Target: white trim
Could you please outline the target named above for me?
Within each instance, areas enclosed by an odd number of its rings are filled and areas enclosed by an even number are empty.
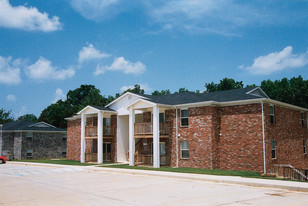
[[[36,123],[32,125],[28,126],[29,127],[34,127],[39,124],[43,124],[49,127],[56,128],[56,127],[52,125],[45,122],[39,122],[37,123]]]
[[[126,93],[122,95],[116,99],[112,101],[112,102],[105,106],[106,107],[108,107],[116,102],[129,95],[135,96],[141,98],[146,99],[150,99],[148,98],[134,93],[128,92],[126,92]]]
[[[252,90],[247,92],[246,94],[253,95],[253,96],[257,96],[258,95],[251,94],[249,94],[255,91],[255,90],[259,90],[265,97],[270,99],[266,93],[259,87],[257,87],[253,89]]]
[[[2,130],[3,133],[18,132],[22,132],[22,133],[26,132],[41,133],[60,133],[67,134],[67,131],[49,131],[33,130]]]
[[[84,111],[88,109],[92,109],[96,111],[97,112],[98,112],[102,111],[108,113],[106,112],[118,114],[117,113],[116,111],[105,110],[101,110],[89,105],[85,107],[83,109],[77,113],[79,115],[83,113],[84,113]]]

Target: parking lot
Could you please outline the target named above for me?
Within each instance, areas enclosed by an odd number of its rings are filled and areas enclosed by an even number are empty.
[[[127,174],[94,169],[90,167],[70,166],[39,166],[16,164],[8,164],[0,165],[0,205],[308,205],[308,193],[277,189],[244,186],[232,184],[226,184],[195,180],[187,180],[179,178],[173,178],[135,174]]]

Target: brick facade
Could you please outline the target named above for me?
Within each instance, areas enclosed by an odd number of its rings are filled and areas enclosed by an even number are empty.
[[[165,142],[166,146],[166,155],[171,158],[170,166],[175,167],[177,162],[177,145],[178,147],[178,167],[185,167],[213,169],[238,170],[246,170],[264,173],[263,148],[263,133],[262,106],[261,102],[248,104],[229,106],[212,106],[192,107],[188,108],[188,126],[181,126],[181,111],[173,109],[165,110],[165,116],[166,122],[170,130],[169,134],[169,138],[160,138],[160,142]],[[305,119],[304,128],[301,123],[301,111],[276,105],[275,108],[275,124],[270,124],[270,105],[265,102],[263,111],[264,115],[264,129],[266,160],[266,166],[267,172],[273,170],[274,164],[290,164],[297,168],[304,169],[308,169],[308,144],[305,155],[303,151],[303,140],[306,139],[306,145],[308,142],[307,113],[304,113]],[[68,144],[67,159],[80,160],[80,119],[68,122]],[[143,139],[136,139],[136,154],[151,155],[152,138],[145,138]],[[189,141],[189,159],[182,159],[180,147],[181,141]],[[271,159],[271,140],[277,141],[277,146],[276,150],[277,158]],[[152,112],[145,112],[143,116],[144,122],[151,122]],[[116,136],[112,144],[113,158],[116,162]],[[112,115],[112,125],[116,126],[117,115]],[[90,125],[91,120],[87,121]],[[177,142],[177,133],[179,136]]]

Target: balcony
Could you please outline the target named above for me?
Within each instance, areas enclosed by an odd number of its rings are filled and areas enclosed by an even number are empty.
[[[97,126],[86,126],[85,131],[85,139],[97,139]],[[103,137],[114,137],[115,132],[115,128],[111,126],[104,126],[103,129]]]
[[[153,136],[153,124],[151,123],[135,123],[134,126],[134,130],[135,138],[152,138]],[[160,123],[159,125],[160,137],[169,137],[169,129],[168,124],[164,123]]]

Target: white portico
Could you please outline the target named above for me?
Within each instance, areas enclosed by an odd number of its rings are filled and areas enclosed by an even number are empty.
[[[81,116],[81,134],[80,159],[81,163],[86,163],[86,140],[92,140],[92,143],[97,141],[97,153],[92,153],[88,155],[97,155],[97,158],[91,158],[96,159],[98,164],[102,164],[104,159],[103,154],[103,147],[104,137],[112,138],[114,135],[115,128],[112,127],[110,122],[111,115],[115,115],[118,113],[111,109],[103,107],[93,106],[87,106],[77,114]],[[87,124],[87,120],[91,120],[91,125]]]

